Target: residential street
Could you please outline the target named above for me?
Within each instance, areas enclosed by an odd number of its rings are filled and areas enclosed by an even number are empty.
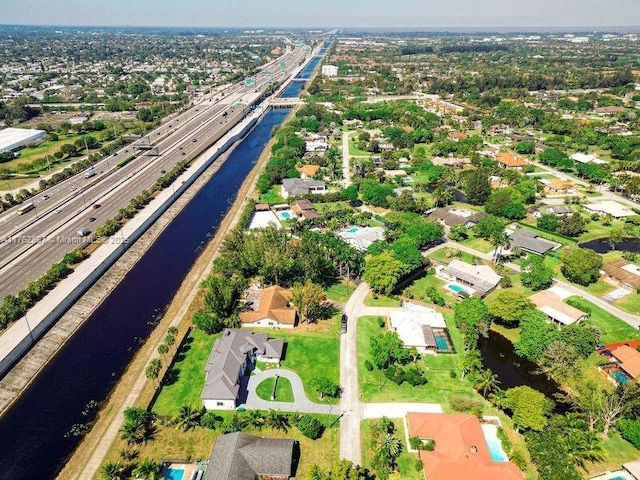
[[[349,132],[343,132],[342,141],[343,170],[343,185],[345,188],[351,185],[350,157],[349,150]]]

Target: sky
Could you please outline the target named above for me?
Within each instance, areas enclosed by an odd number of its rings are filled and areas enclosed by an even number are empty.
[[[640,26],[640,0],[0,0],[0,24],[52,25],[237,27],[319,27],[392,28],[529,27]]]

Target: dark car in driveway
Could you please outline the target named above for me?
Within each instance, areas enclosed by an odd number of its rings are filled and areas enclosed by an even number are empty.
[[[341,335],[346,333],[347,331],[347,326],[348,318],[346,314],[343,314],[341,318],[341,326],[340,333]]]

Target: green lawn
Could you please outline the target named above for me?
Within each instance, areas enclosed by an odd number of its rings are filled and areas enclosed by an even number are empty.
[[[640,315],[640,297],[637,293],[633,293],[613,302],[613,305],[623,310],[636,315]]]
[[[324,214],[330,211],[343,210],[347,210],[352,209],[347,202],[340,201],[338,202],[316,203],[313,204],[315,208],[319,213]]]
[[[586,321],[591,324],[599,328],[602,333],[600,341],[605,344],[640,338],[637,330],[624,322],[617,317],[586,300],[576,296],[570,297],[579,305],[591,310],[591,314]]]
[[[486,240],[482,238],[471,238],[459,243],[468,247],[479,251],[483,253],[489,253],[494,249],[492,245]]]
[[[597,296],[603,296],[612,291],[615,290],[616,287],[606,282],[601,278],[598,281],[585,288],[590,293]]]
[[[294,398],[291,383],[287,378],[279,377],[276,390],[275,397],[276,398],[272,399],[275,378],[271,377],[264,380],[257,386],[256,391],[257,394],[261,399],[269,401],[286,402],[293,402]]]
[[[400,307],[401,303],[400,299],[386,296],[379,294],[375,294],[369,293],[365,299],[364,304],[370,307]]]
[[[624,463],[630,462],[639,458],[640,451],[621,437],[617,431],[612,431],[607,439],[603,442],[604,449],[606,453],[606,457],[604,461],[593,464],[587,464],[588,477],[589,477],[620,469]]]
[[[475,256],[466,252],[461,251],[459,256],[447,257],[447,251],[452,249],[448,247],[444,247],[437,250],[430,254],[431,258],[445,264],[448,264],[455,259],[461,260],[467,263],[473,264],[475,260]]]
[[[329,404],[338,403],[337,399],[320,399],[311,386],[313,378],[319,375],[324,376],[337,383],[339,382],[339,319],[336,317],[311,328],[288,331],[283,330],[255,329],[266,333],[271,338],[283,338],[286,342],[286,351],[285,358],[281,363],[281,367],[295,371],[302,379],[307,396],[316,402]],[[184,405],[190,405],[196,407],[201,405],[200,395],[205,379],[204,367],[214,342],[221,334],[210,336],[195,328],[189,335],[187,343],[179,355],[179,360],[167,377],[167,381],[153,407],[154,412],[167,417],[173,415]]]
[[[403,451],[397,459],[398,470],[403,480],[423,480],[424,478],[422,469],[416,470],[416,463],[419,459],[418,454],[408,452],[405,434],[404,423],[402,418],[391,418],[396,427],[395,436],[401,439],[403,444]],[[372,468],[371,460],[373,459],[375,446],[372,437],[371,431],[373,423],[378,420],[363,420],[361,423],[361,431],[362,455],[364,462],[363,466],[370,469]]]
[[[608,237],[610,232],[613,227],[617,226],[622,227],[625,222],[618,221],[614,221],[611,226],[607,226],[603,225],[600,221],[591,221],[585,226],[585,230],[583,234],[579,236],[579,242],[584,242],[603,237]]]
[[[357,138],[358,132],[354,132],[349,134],[349,154],[353,156],[365,156],[369,157],[372,153],[368,151],[360,150],[357,146],[357,142],[358,144]],[[351,140],[355,138],[355,141]],[[339,144],[342,145],[342,142]]]
[[[347,301],[355,289],[355,284],[350,281],[347,285],[346,281],[340,281],[339,283],[335,283],[326,289],[325,293],[328,299],[332,301],[344,303]]]
[[[222,334],[210,335],[194,328],[190,333],[183,348],[178,354],[178,358],[171,372],[167,374],[164,386],[153,407],[153,411],[164,416],[170,416],[176,413],[182,405],[188,405],[198,408],[202,403],[200,399],[200,393],[204,385],[205,377],[204,366],[209,355],[214,342]]]
[[[274,204],[284,203],[285,199],[281,195],[281,190],[279,185],[273,185],[269,191],[265,193],[261,194],[259,199],[260,203],[267,203],[271,205]]]
[[[408,292],[416,299],[429,303],[431,303],[425,292],[430,288],[434,288],[445,297],[445,301],[449,304],[456,303],[458,299],[457,295],[444,287],[446,283],[445,281],[438,278],[434,275],[427,275],[413,282],[411,286],[408,287]]]
[[[387,331],[379,327],[378,322],[379,317],[364,317],[358,318],[357,331],[358,368],[361,402],[413,402],[440,403],[445,411],[450,411],[450,396],[457,395],[470,397],[475,396],[480,398],[467,381],[460,378],[459,364],[461,360],[459,353],[453,354],[425,355],[423,359],[418,361],[418,365],[425,368],[428,383],[422,386],[414,387],[405,383],[398,385],[386,379],[382,371],[376,369],[369,371],[363,366],[368,357],[371,339],[375,335]],[[452,314],[444,314],[456,351],[461,352],[463,348],[461,334],[454,326],[452,320]],[[456,378],[451,378],[451,370],[456,371]]]

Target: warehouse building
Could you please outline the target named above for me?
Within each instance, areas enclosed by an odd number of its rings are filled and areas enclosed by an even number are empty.
[[[34,143],[39,143],[44,140],[47,132],[43,130],[12,128],[7,128],[0,130],[0,152],[9,151],[14,151],[26,145]]]

